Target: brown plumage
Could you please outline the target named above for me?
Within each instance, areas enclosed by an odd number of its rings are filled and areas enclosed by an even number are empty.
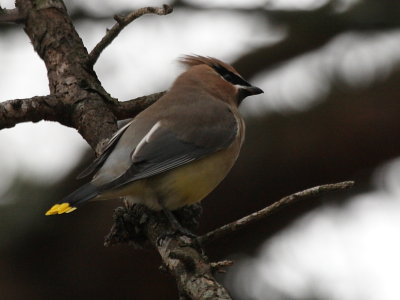
[[[252,86],[240,76],[234,68],[214,58],[198,56],[186,56],[180,60],[189,68],[177,78],[168,92],[154,104],[139,114],[127,125],[116,133],[103,154],[89,168],[85,175],[95,172],[92,181],[66,197],[61,203],[54,206],[46,214],[57,214],[74,210],[77,205],[92,199],[102,200],[119,197],[123,197],[134,203],[142,203],[155,210],[165,209],[172,210],[201,200],[217,186],[227,174],[237,159],[244,137],[244,123],[238,111],[238,106],[244,97],[262,92],[259,88]]]

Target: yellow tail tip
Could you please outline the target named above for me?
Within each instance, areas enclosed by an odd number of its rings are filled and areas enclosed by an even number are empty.
[[[71,207],[69,203],[63,203],[59,204],[56,204],[49,209],[45,214],[46,216],[51,215],[67,213],[69,213],[77,209],[76,207]]]

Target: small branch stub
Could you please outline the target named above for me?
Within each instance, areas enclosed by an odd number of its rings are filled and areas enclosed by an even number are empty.
[[[224,273],[226,273],[226,271],[224,268],[232,266],[234,263],[233,261],[229,260],[222,260],[224,261],[212,262],[211,261],[210,266],[213,272]]]
[[[16,9],[4,9],[0,7],[0,23],[21,23],[25,20],[25,16],[22,14],[21,14],[19,10],[15,8]]]
[[[112,103],[109,107],[117,119],[121,120],[135,117],[139,113],[157,101],[161,97],[167,92],[163,91],[145,96],[139,97],[131,100],[118,102],[117,104]]]

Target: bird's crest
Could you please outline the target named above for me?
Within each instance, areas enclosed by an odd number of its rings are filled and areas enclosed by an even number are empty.
[[[180,59],[182,63],[190,67],[198,65],[206,64],[213,69],[222,77],[228,82],[235,86],[244,87],[249,87],[252,85],[245,80],[244,80],[238,72],[231,66],[215,58],[209,57],[187,55]]]
[[[191,67],[197,65],[205,64],[216,70],[219,70],[224,69],[231,72],[236,74],[239,75],[237,71],[231,66],[215,58],[211,57],[207,57],[195,55],[186,55],[182,57],[181,57],[179,61],[185,65],[189,67]]]

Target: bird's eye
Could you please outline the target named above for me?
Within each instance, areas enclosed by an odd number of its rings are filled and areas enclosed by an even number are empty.
[[[222,75],[223,78],[228,81],[232,83],[237,80],[235,80],[236,78],[230,73],[226,73]]]
[[[214,68],[224,79],[234,85],[246,86],[250,86],[250,84],[242,78],[234,73],[219,65],[215,65]]]

